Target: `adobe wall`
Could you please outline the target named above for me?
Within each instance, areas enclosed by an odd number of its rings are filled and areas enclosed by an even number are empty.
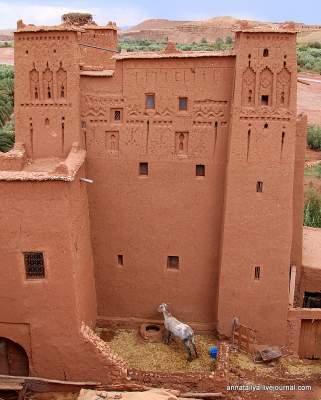
[[[81,78],[82,108],[81,113],[83,132],[87,146],[87,176],[95,181],[88,189],[98,304],[98,313],[101,320],[160,319],[156,309],[161,302],[169,303],[173,312],[186,321],[194,322],[202,329],[213,329],[217,318],[215,302],[218,280],[218,255],[221,229],[224,180],[234,65],[234,57],[168,58],[162,59],[140,59],[118,60],[113,78]],[[180,270],[168,270],[166,264],[169,255],[180,256]],[[145,93],[155,93],[156,110],[145,110]],[[178,111],[178,96],[188,96],[188,111]],[[145,177],[138,174],[139,162],[149,162],[149,176]],[[195,177],[195,164],[205,164],[206,177]],[[122,121],[113,121],[113,109],[122,110]],[[184,132],[184,149],[179,151],[178,134]],[[117,254],[124,256],[124,266],[117,265]]]
[[[73,182],[43,181],[4,181],[0,181],[2,205],[0,218],[2,222],[0,246],[2,256],[1,269],[0,291],[3,305],[0,310],[0,335],[15,341],[24,347],[29,357],[31,374],[62,379],[85,375],[84,365],[76,360],[82,356],[82,347],[85,352],[88,345],[84,344],[80,334],[81,323],[94,327],[96,319],[96,302],[89,234],[88,208],[86,202],[86,186],[77,179]],[[45,268],[45,279],[26,279],[23,251],[40,251],[44,252]],[[79,174],[84,174],[82,169]]]
[[[28,158],[66,157],[73,142],[78,141],[80,129],[79,112],[80,87],[79,80],[79,50],[76,31],[61,30],[51,31],[20,31],[15,33],[15,117],[16,141],[25,144]]]
[[[302,271],[300,283],[300,304],[298,305],[302,306],[303,299],[304,295],[304,292],[320,292],[321,284],[321,275],[320,270],[313,268],[303,266]]]
[[[80,61],[84,66],[97,67],[108,69],[114,68],[115,62],[112,58],[113,52],[98,50],[92,47],[81,46],[84,44],[99,47],[102,49],[106,49],[117,50],[117,46],[118,42],[117,37],[117,30],[115,25],[111,22],[105,27],[100,27],[94,26],[91,28],[87,27],[84,31],[78,33],[78,41],[80,45]]]
[[[264,33],[248,32],[238,32],[236,36],[236,73],[227,169],[227,180],[225,190],[225,204],[219,287],[218,312],[219,333],[231,336],[233,317],[238,317],[241,323],[257,330],[258,342],[281,345],[286,343],[289,276],[293,226],[293,190],[296,143],[296,42],[294,34],[268,32]],[[260,278],[255,280],[255,269],[260,266]],[[263,182],[263,192],[257,191],[257,182]],[[265,58],[264,49],[268,50]]]
[[[303,213],[302,211],[304,207],[304,180],[303,176],[304,172],[305,154],[307,123],[307,117],[300,115],[297,122],[295,154],[295,166],[293,188],[293,233],[291,257],[291,265],[296,265],[296,279],[295,302],[298,306],[302,306],[302,301],[299,293],[300,289],[300,283],[302,271],[302,257],[303,235]]]
[[[296,354],[300,353],[299,352],[300,343],[301,323],[302,320],[309,320],[314,321],[321,320],[321,309],[294,308],[290,308],[288,312],[288,322],[287,320],[288,326],[288,348]]]
[[[294,263],[300,265],[301,253],[303,143],[306,119],[296,119],[296,41],[293,32],[237,32],[235,46],[236,54],[178,53],[172,48],[161,54],[133,55],[121,53],[114,57],[79,45],[85,43],[105,47],[116,47],[115,26],[101,28],[60,27],[40,29],[30,26],[16,34],[16,128],[18,145],[13,152],[0,159],[1,167],[11,170],[0,175],[13,181],[0,181],[3,208],[0,217],[4,222],[0,247],[4,265],[0,291],[8,306],[0,310],[0,334],[13,335],[15,325],[18,343],[24,346],[31,360],[31,373],[63,379],[95,379],[104,382],[127,379],[126,365],[92,332],[98,316],[100,323],[128,323],[162,319],[155,309],[162,302],[169,303],[173,313],[201,331],[218,329],[223,335],[230,336],[232,317],[238,316],[242,323],[257,330],[259,342],[283,345],[287,340],[289,268]],[[36,281],[25,280],[22,252],[44,250],[47,278]],[[85,168],[63,182],[56,181],[58,174],[67,174],[72,161],[72,154],[84,146],[87,151]],[[16,181],[36,167],[60,164],[49,181]],[[179,256],[179,269],[168,269],[167,256]],[[155,94],[155,109],[146,109],[146,94]],[[148,162],[148,176],[139,175],[139,165]],[[179,97],[187,98],[187,110],[179,110]],[[205,176],[196,176],[196,165],[205,166]],[[86,186],[79,177],[93,178],[93,184]],[[260,278],[255,280],[255,266],[260,266]],[[263,183],[263,193],[257,191],[258,181]],[[118,263],[118,255],[123,256],[123,266]]]

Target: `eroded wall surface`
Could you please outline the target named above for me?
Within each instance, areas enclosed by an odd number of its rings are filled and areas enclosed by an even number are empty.
[[[222,220],[223,193],[234,64],[232,56],[200,59],[128,60],[117,61],[117,67],[113,77],[104,80],[100,78],[82,78],[81,84],[82,100],[82,124],[87,146],[87,175],[96,182],[88,188],[99,314],[102,319],[159,318],[155,308],[162,302],[171,303],[173,311],[185,320],[213,327],[216,319],[215,302],[217,287],[218,253]],[[167,256],[179,256],[179,270],[167,269]],[[146,109],[146,93],[155,93],[155,110]],[[148,162],[148,176],[139,176],[139,162]],[[179,97],[187,97],[187,111],[179,111]],[[205,165],[205,176],[196,176],[196,164]],[[122,120],[114,121],[114,110],[120,110]],[[117,255],[123,255],[123,266],[117,265]]]
[[[162,53],[141,55],[119,54],[114,57],[101,49],[117,47],[115,25],[109,24],[105,28],[61,26],[52,29],[28,26],[16,32],[16,145],[13,151],[0,158],[0,182],[2,199],[0,245],[3,263],[0,296],[5,307],[0,308],[0,334],[22,345],[28,354],[32,374],[64,379],[97,379],[103,382],[126,379],[127,367],[93,332],[97,317],[101,323],[129,323],[163,318],[155,311],[160,303],[167,302],[174,314],[200,330],[216,330],[230,337],[232,317],[239,317],[241,323],[257,330],[259,342],[283,345],[287,339],[289,268],[301,262],[303,147],[306,119],[296,117],[296,45],[294,32],[265,32],[239,31],[236,35],[235,52],[217,53],[179,53],[172,44]],[[26,279],[23,255],[26,251],[44,252],[45,279]],[[295,315],[292,332],[297,332],[300,318]],[[295,342],[296,334],[288,340]]]
[[[236,72],[225,193],[225,203],[219,289],[218,314],[219,331],[228,336],[232,333],[232,317],[238,317],[242,323],[256,330],[258,341],[271,344],[286,344],[289,275],[293,226],[293,190],[296,144],[296,58],[295,35],[264,32],[250,33],[244,31],[236,35]]]

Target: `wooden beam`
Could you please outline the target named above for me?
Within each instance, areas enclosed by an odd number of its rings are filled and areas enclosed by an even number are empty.
[[[69,381],[65,380],[65,381],[60,380],[56,380],[44,378],[36,377],[18,376],[4,375],[0,375],[0,381],[3,379],[13,380],[13,381],[17,380],[21,381],[22,379],[24,382],[28,381],[32,382],[33,381],[48,383],[65,385],[84,386],[98,386],[102,384],[100,382],[84,381]]]
[[[5,391],[10,390],[19,391],[23,389],[23,384],[19,383],[11,382],[0,382],[0,391]]]

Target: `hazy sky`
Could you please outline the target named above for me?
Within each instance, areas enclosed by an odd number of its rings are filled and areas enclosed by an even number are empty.
[[[70,11],[90,11],[98,23],[104,24],[111,19],[119,26],[130,26],[148,18],[163,18],[184,20],[206,19],[216,16],[230,15],[239,18],[278,21],[293,20],[308,23],[321,23],[321,0],[218,0],[113,0],[97,0],[93,1],[85,0],[14,0],[6,1],[0,0],[0,28],[15,28],[16,20],[22,18],[25,22],[39,24],[52,24],[59,23],[61,14]]]

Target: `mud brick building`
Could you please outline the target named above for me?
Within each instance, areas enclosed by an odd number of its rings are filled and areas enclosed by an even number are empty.
[[[296,112],[297,65],[296,60],[296,32],[292,25],[254,27],[245,24],[235,28],[235,49],[223,52],[180,52],[170,43],[162,53],[117,53],[117,29],[113,22],[105,26],[64,24],[50,27],[27,26],[20,20],[15,36],[15,100],[16,144],[13,150],[0,156],[1,229],[0,308],[0,336],[10,363],[2,363],[2,372],[31,374],[64,379],[108,379],[125,379],[128,367],[93,333],[96,325],[132,325],[161,318],[155,309],[162,302],[170,303],[174,313],[199,331],[212,331],[231,337],[233,317],[238,317],[243,324],[256,330],[259,343],[289,345],[298,353],[302,321],[320,320],[321,310],[303,308],[302,265],[302,232],[303,178],[306,118]]]

